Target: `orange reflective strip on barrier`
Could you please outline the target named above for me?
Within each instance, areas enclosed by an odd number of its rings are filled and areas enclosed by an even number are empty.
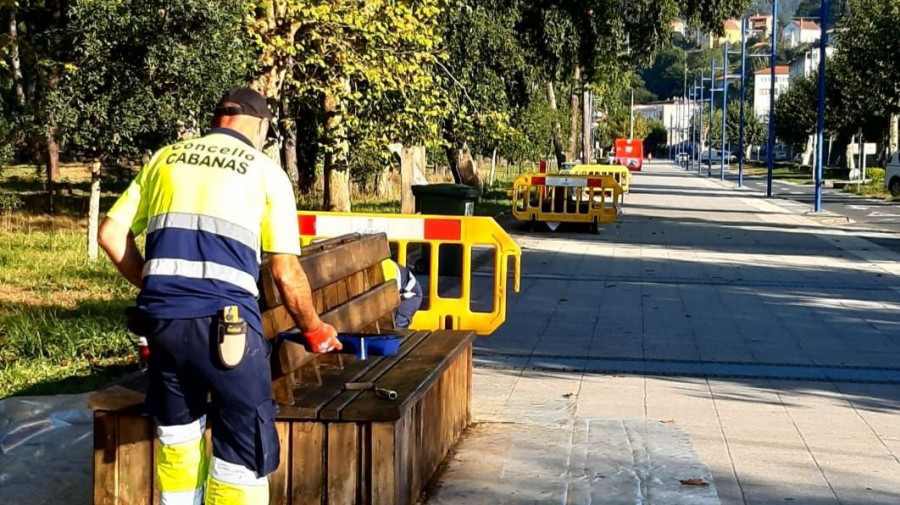
[[[329,238],[352,233],[386,233],[389,242],[396,245],[396,262],[406,266],[410,248],[418,246],[418,253],[425,259],[423,247],[428,247],[427,265],[416,264],[427,268],[427,274],[416,273],[421,279],[427,275],[428,285],[422,287],[428,296],[428,306],[417,312],[409,328],[421,330],[456,329],[471,329],[482,335],[489,335],[504,322],[506,313],[507,279],[511,259],[514,276],[514,291],[518,292],[520,287],[521,249],[492,218],[469,216],[437,216],[354,213],[302,212],[297,213],[303,245],[321,238]],[[493,272],[490,297],[492,311],[477,311],[472,309],[473,297],[482,293],[473,293],[473,253],[476,248],[486,248],[494,250]],[[443,253],[445,248],[461,248],[459,275],[445,275],[446,263],[455,255]],[[457,293],[454,289],[447,290],[448,281],[460,277],[459,296],[452,296],[446,292]],[[479,272],[479,278],[484,277],[484,272]],[[448,265],[452,271],[455,265]]]

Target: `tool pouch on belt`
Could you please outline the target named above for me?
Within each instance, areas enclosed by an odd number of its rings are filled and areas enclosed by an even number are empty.
[[[124,310],[125,323],[128,330],[135,335],[142,337],[146,337],[153,332],[154,322],[149,318],[135,306],[129,306]]]
[[[238,307],[236,306],[227,306],[219,313],[218,332],[218,353],[221,364],[227,368],[236,368],[241,362],[245,353],[247,344],[247,323],[240,317]]]

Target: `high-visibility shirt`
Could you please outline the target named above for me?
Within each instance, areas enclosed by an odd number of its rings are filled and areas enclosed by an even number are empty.
[[[155,153],[106,216],[130,228],[135,235],[147,231],[143,287],[137,299],[138,307],[152,319],[183,319],[211,316],[227,305],[239,305],[241,316],[257,331],[261,331],[257,283],[261,251],[300,255],[300,241],[294,196],[285,172],[241,134],[229,129],[213,129],[203,138],[181,141],[163,148]]]

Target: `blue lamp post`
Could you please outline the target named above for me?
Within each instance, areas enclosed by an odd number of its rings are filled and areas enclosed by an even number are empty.
[[[827,33],[828,16],[830,7],[829,0],[821,0],[820,11],[821,33],[819,47],[818,100],[816,142],[815,192],[814,212],[822,211],[822,188],[824,144],[824,128],[826,83],[825,79],[826,65]]]
[[[727,41],[723,45],[723,73],[722,96],[722,128],[721,151],[720,180],[725,181],[726,159],[726,132],[727,110],[728,71],[728,65],[729,45]]]
[[[770,61],[770,91],[768,121],[767,164],[767,174],[766,197],[772,197],[773,168],[774,164],[775,131],[774,118],[775,97],[776,83],[776,63],[777,43],[778,5],[777,0],[772,0],[773,6],[773,26]]]
[[[701,156],[704,147],[703,130],[703,109],[705,89],[704,88],[704,82],[706,78],[703,71],[701,71],[700,88],[699,118],[698,127],[699,151],[697,154],[697,171],[699,175],[702,169]]]
[[[741,59],[740,82],[740,114],[739,137],[738,170],[738,187],[743,187],[744,151],[745,153],[744,142],[745,116],[745,94],[746,72],[746,45],[747,23],[747,18],[743,16],[741,25],[742,29],[741,40]]]

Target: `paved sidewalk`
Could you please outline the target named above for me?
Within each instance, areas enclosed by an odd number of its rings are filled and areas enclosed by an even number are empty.
[[[800,210],[659,164],[651,164],[634,179],[622,221],[594,236],[578,230],[528,233],[525,227],[511,227],[524,251],[522,293],[511,296],[507,322],[492,338],[476,341],[474,428],[428,503],[627,503],[632,504],[709,503],[688,485],[674,495],[659,492],[646,483],[704,476],[707,466],[713,485],[706,488],[724,504],[900,504],[900,256],[863,238],[864,231],[846,231],[802,215]],[[620,446],[624,439],[645,448],[617,466],[612,480],[601,458],[575,458],[589,448]],[[671,454],[676,447],[683,457],[672,459],[665,476],[652,468],[653,454]],[[900,236],[878,234],[879,243],[900,243]],[[582,434],[586,425],[606,437],[586,439]],[[530,463],[529,479],[518,478],[524,460]],[[476,501],[465,484],[479,482]],[[619,496],[620,489],[636,490],[637,495]],[[570,456],[561,464],[557,459],[559,450]],[[587,478],[589,493],[577,487]]]

